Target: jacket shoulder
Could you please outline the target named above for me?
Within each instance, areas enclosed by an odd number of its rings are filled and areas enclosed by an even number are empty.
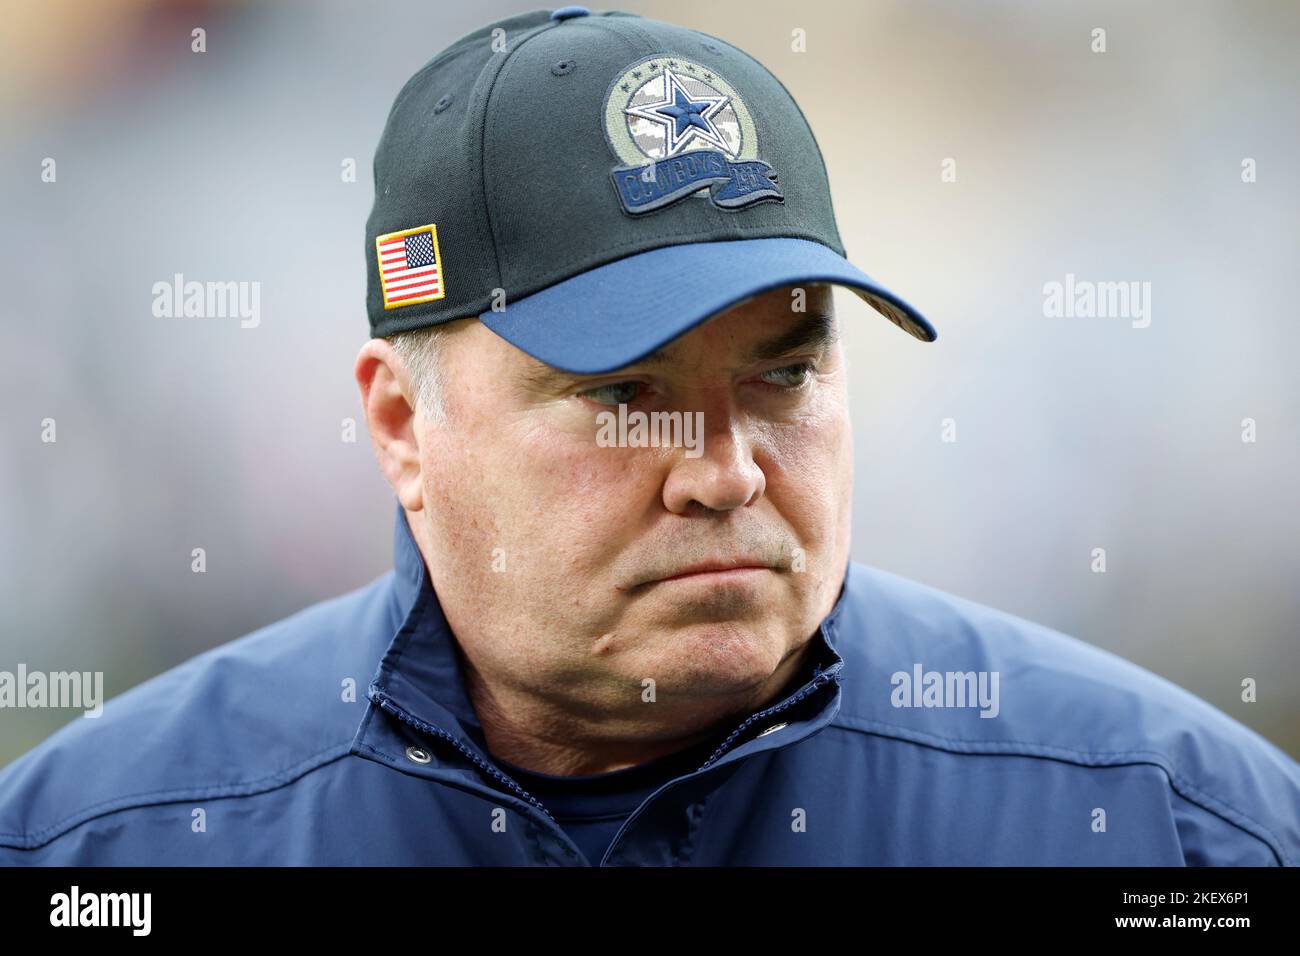
[[[107,701],[99,718],[78,717],[0,771],[0,847],[30,849],[42,846],[91,819],[128,809],[169,802],[249,795],[278,787],[347,752],[365,710],[367,686],[393,632],[389,572],[367,586],[311,606],[277,622],[201,654]]]
[[[1181,687],[1121,657],[1053,629],[857,562],[850,566],[846,603],[837,627],[836,648],[846,660],[844,701],[836,722],[861,731],[955,753],[1038,757],[1097,769],[1146,763],[1161,768],[1170,783],[1172,805],[1187,820],[1198,810],[1218,818],[1205,826],[1221,827],[1224,821],[1264,842],[1288,865],[1300,865],[1300,764],[1249,727]]]

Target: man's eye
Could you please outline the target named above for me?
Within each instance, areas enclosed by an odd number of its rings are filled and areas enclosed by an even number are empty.
[[[770,370],[764,373],[761,377],[766,383],[788,388],[796,388],[804,384],[814,370],[811,363],[803,362]]]
[[[600,404],[618,405],[631,402],[637,395],[642,383],[634,381],[612,383],[577,393],[578,395]]]

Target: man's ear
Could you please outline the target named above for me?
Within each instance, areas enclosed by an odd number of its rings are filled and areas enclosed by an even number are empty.
[[[409,512],[421,511],[423,503],[418,432],[419,418],[408,372],[401,359],[386,339],[372,338],[363,345],[357,357],[354,370],[373,447],[380,467],[403,507]]]

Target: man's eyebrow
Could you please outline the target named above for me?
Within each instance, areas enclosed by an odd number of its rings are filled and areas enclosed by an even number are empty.
[[[755,362],[780,358],[800,351],[825,352],[837,341],[839,333],[835,317],[832,313],[809,313],[795,325],[776,336],[758,343],[750,351],[748,361]],[[634,364],[652,366],[660,366],[668,362],[667,354],[661,349]]]
[[[838,328],[834,315],[827,313],[812,313],[796,325],[777,336],[756,345],[751,352],[751,362],[778,358],[800,351],[808,350],[820,353],[830,348],[838,338]]]
[[[528,365],[518,373],[518,381],[525,388],[531,391],[546,393],[560,392],[576,381],[585,377],[568,373],[528,356]]]
[[[834,314],[824,313],[812,313],[778,335],[757,344],[750,351],[749,361],[755,362],[779,358],[801,351],[823,352],[833,345],[840,335]],[[576,381],[596,377],[565,372],[530,357],[529,365],[518,374],[522,385],[533,390],[546,392],[561,391]],[[659,367],[669,363],[669,355],[663,348],[625,367],[629,372],[638,366]]]

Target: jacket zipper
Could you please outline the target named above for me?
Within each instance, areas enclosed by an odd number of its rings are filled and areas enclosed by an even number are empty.
[[[822,687],[832,682],[838,682],[838,675],[841,665],[837,664],[821,672],[796,694],[779,704],[755,714],[748,718],[730,734],[696,772],[701,772],[722,757],[740,735],[755,722],[770,717],[795,705]],[[641,814],[646,804],[642,803],[623,823],[608,846],[604,855],[595,865],[599,867],[605,863],[619,841]],[[653,799],[660,792],[674,786],[678,781],[671,781],[654,794],[648,799]]]
[[[480,768],[537,809],[559,829],[563,829],[540,801],[524,790],[514,781],[481,759],[452,735],[436,727],[409,715],[388,700],[383,694],[378,694],[378,702],[380,707],[419,730],[447,741]],[[720,759],[743,733],[757,721],[766,719],[792,707],[831,682],[838,682],[838,673],[843,663],[838,663],[826,670],[820,672],[796,694],[779,704],[754,714],[741,723],[720,745],[696,772],[703,771]],[[621,826],[607,849],[605,856],[594,864],[599,867],[639,813],[640,807]]]
[[[723,756],[738,737],[757,721],[764,720],[797,704],[822,687],[838,679],[835,672],[839,668],[832,668],[817,675],[810,683],[784,702],[752,715],[743,722],[721,743],[717,749],[701,766],[698,770],[705,770]]]
[[[481,759],[451,734],[411,716],[391,703],[384,695],[379,695],[379,703],[380,707],[421,731],[447,741],[468,758],[478,767],[503,784],[525,801],[536,808],[558,827],[558,823],[540,802],[511,779]]]
[[[755,722],[766,719],[795,705],[803,700],[826,684],[839,681],[838,673],[843,668],[843,660],[838,658],[827,670],[816,669],[814,678],[792,697],[779,704],[750,716],[725,739],[699,769],[704,770],[721,758],[730,749],[733,742]],[[829,646],[828,623],[824,621],[820,629],[823,641]]]

